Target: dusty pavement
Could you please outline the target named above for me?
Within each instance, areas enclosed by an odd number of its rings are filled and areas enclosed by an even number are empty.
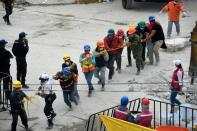
[[[79,79],[79,83],[81,84],[86,83],[78,62],[79,53],[83,50],[83,44],[90,43],[94,49],[95,43],[98,39],[103,39],[109,27],[116,29],[123,28],[126,32],[129,24],[135,24],[140,20],[147,20],[149,15],[155,15],[158,20],[163,26],[165,33],[167,26],[167,15],[165,14],[159,15],[159,11],[164,4],[162,3],[136,3],[135,8],[131,10],[125,10],[122,8],[121,1],[117,0],[111,3],[105,3],[81,5],[72,4],[59,6],[52,5],[54,1],[48,6],[39,5],[37,6],[20,6],[14,9],[14,13],[11,17],[12,26],[7,26],[1,18],[0,23],[0,39],[4,38],[9,42],[8,47],[10,51],[13,42],[17,37],[19,32],[24,31],[28,33],[28,35],[30,50],[27,58],[28,66],[27,83],[32,87],[24,92],[30,95],[34,95],[39,83],[38,77],[41,73],[46,72],[52,75],[61,69],[62,58],[65,53],[70,54],[73,61],[77,62],[80,74]],[[146,66],[145,68],[139,76],[135,76],[136,67],[126,68],[127,61],[126,54],[126,50],[124,50],[122,57],[122,73],[120,74],[116,73],[112,82],[123,83],[127,83],[129,82],[136,83],[136,85],[128,84],[107,85],[106,92],[101,92],[99,86],[95,85],[96,90],[92,98],[87,98],[87,87],[84,85],[79,85],[81,99],[80,103],[72,112],[68,112],[68,109],[64,103],[62,93],[59,86],[54,86],[58,97],[54,104],[54,108],[58,115],[57,116],[54,123],[56,124],[54,131],[59,130],[72,131],[76,129],[81,130],[81,125],[85,126],[84,122],[90,114],[110,107],[118,104],[119,98],[123,95],[128,95],[130,99],[141,97],[147,94],[142,91],[146,91],[160,87],[161,85],[140,84],[138,83],[163,82],[163,79],[159,77],[160,73],[170,80],[172,71],[174,68],[172,61],[177,58],[181,58],[183,62],[183,66],[186,71],[188,71],[190,58],[190,46],[181,51],[173,53],[171,53],[160,51],[161,63],[157,66]],[[46,130],[46,119],[43,112],[44,100],[36,96],[32,103],[29,104],[29,117],[38,117],[38,119],[28,122],[34,131]],[[185,5],[191,17],[188,17],[181,20],[181,37],[189,36],[194,26],[197,19],[197,0],[191,0],[189,1],[185,1]],[[8,112],[0,113],[0,130],[10,130],[11,117]],[[16,72],[15,60],[11,60],[11,73],[14,80]],[[2,7],[0,7],[0,15],[4,16],[4,11]],[[43,1],[35,0],[31,3],[38,4]],[[186,72],[185,82],[189,80]],[[134,88],[135,92],[126,92]],[[94,83],[97,83],[97,79],[93,78]],[[168,88],[164,84],[163,89]],[[18,129],[23,130],[19,125]]]

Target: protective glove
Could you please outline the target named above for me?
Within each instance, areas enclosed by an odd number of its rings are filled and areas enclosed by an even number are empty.
[[[189,15],[185,12],[182,13],[182,18],[184,18],[188,16]]]
[[[30,101],[32,101],[33,97],[34,96],[27,96],[27,100]]]
[[[105,50],[104,50],[100,52],[101,55],[106,56],[107,55],[107,51]]]
[[[56,75],[54,75],[53,78],[54,80],[58,80],[58,76]]]

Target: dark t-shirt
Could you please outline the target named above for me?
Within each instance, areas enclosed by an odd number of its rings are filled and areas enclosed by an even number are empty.
[[[157,23],[154,23],[153,27],[152,25],[152,30],[156,30],[156,31],[155,35],[151,38],[152,42],[155,42],[160,40],[164,40],[165,39],[162,27],[160,27],[162,26]]]
[[[26,95],[23,91],[19,90],[21,91],[15,91],[15,90],[11,93],[10,98],[10,102],[12,112],[13,111],[18,111],[19,109],[19,111],[23,109],[24,108],[23,101],[22,103],[23,99],[27,96]]]
[[[137,25],[136,29],[138,33],[139,34],[143,36],[142,39],[145,39],[146,37],[146,33],[150,33],[150,32],[149,28],[145,26],[146,27],[142,30],[139,25],[138,27]]]
[[[12,54],[7,50],[4,48],[0,48],[0,71],[9,70],[10,66],[10,58],[13,58]]]

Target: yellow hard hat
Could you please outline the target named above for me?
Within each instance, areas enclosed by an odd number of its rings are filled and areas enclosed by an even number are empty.
[[[65,54],[63,58],[65,61],[72,59],[71,58],[69,55]]]
[[[15,80],[14,82],[13,80],[12,87],[15,89],[20,89],[22,86],[21,82],[17,80]]]

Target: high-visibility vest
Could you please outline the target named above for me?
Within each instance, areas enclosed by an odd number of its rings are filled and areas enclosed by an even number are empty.
[[[87,59],[83,61],[82,64],[82,70],[84,73],[94,71],[95,67],[94,64]],[[82,55],[82,59],[86,58],[86,53],[83,53]],[[90,56],[93,56],[91,55],[93,54],[89,53]],[[91,57],[91,59],[92,59],[92,58]]]
[[[178,90],[180,90],[182,86],[179,85],[179,83],[177,73],[179,71],[183,72],[182,76],[182,80],[183,78],[184,73],[183,68],[177,68],[173,73],[171,85],[173,88],[173,89]]]
[[[128,116],[129,110],[128,109],[124,111],[120,111],[117,106],[114,110],[114,114],[115,118],[123,120],[128,121]]]
[[[146,127],[151,127],[151,123],[153,114],[151,112],[147,111],[142,111],[142,113],[140,113],[140,120],[139,125]]]

